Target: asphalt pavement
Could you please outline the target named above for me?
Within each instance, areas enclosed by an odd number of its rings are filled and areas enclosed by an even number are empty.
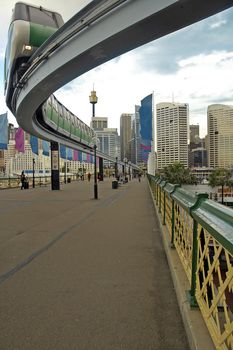
[[[16,189],[4,190],[0,192],[0,341],[0,350],[165,350],[185,350],[189,348],[166,256],[161,238],[161,234],[146,178],[142,178],[140,183],[135,179],[117,189],[112,189],[111,178],[98,183],[99,200],[94,200],[93,182],[81,181],[63,185],[60,191],[51,191],[49,187],[24,190]]]

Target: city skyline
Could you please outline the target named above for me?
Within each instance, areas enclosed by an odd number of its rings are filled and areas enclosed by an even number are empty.
[[[154,91],[154,103],[167,102],[176,102],[189,104],[190,115],[189,124],[200,124],[200,136],[204,137],[207,132],[207,110],[208,106],[215,103],[232,104],[232,97],[233,85],[230,77],[233,64],[233,53],[231,39],[233,23],[233,8],[223,12],[143,46],[106,63],[89,72],[68,84],[56,92],[56,97],[68,108],[82,120],[89,125],[91,120],[91,106],[89,102],[89,96],[94,84],[98,99],[96,107],[96,116],[109,118],[109,127],[116,127],[119,131],[120,117],[122,113],[134,113],[135,105],[140,104],[140,100]],[[6,109],[3,92],[3,72],[4,54],[7,37],[7,33],[11,12],[15,2],[11,0],[3,0],[1,15],[0,74],[0,113],[4,113]],[[79,1],[79,3],[69,0],[65,3],[59,0],[55,5],[49,0],[41,0],[40,5],[53,9],[61,13],[65,22],[84,5],[90,1]],[[9,121],[16,125],[16,120],[9,112]],[[35,0],[31,0],[30,3],[39,5]]]

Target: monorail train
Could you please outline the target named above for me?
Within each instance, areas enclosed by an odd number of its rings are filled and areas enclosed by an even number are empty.
[[[43,105],[41,110],[41,114],[44,123],[58,133],[86,146],[93,148],[94,145],[93,140],[95,134],[92,128],[91,128],[82,121],[58,101],[54,95],[51,95],[47,101]]]
[[[31,55],[60,27],[64,24],[63,20],[60,14],[46,9],[21,2],[17,2],[14,7],[8,33],[8,40],[5,55],[4,74],[5,84],[4,88],[5,88],[6,103],[9,109],[12,110],[11,102],[13,91],[21,77],[27,68],[26,64]]]
[[[5,56],[4,76],[5,80],[5,97],[8,108],[14,113],[12,103],[12,98],[14,90],[23,74],[27,69],[27,62],[31,56],[57,29],[63,25],[63,20],[60,14],[43,8],[21,2],[17,2],[14,8],[8,34],[8,39]],[[43,124],[48,126],[56,132],[62,135],[86,146],[93,147],[93,141],[94,131],[60,103],[54,96],[51,96],[37,112],[39,120],[43,119]]]

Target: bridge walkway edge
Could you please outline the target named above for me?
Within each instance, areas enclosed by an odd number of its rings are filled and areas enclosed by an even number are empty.
[[[169,233],[166,226],[162,224],[162,216],[159,212],[150,187],[148,183],[152,200],[154,204],[155,211],[155,215],[157,216],[160,227],[161,235],[168,262],[170,269],[173,282],[175,289],[180,310],[191,350],[204,350],[202,349],[214,350],[216,349],[209,334],[209,333],[199,309],[190,308],[189,301],[187,295],[187,293],[190,289],[187,278],[184,271],[178,255],[175,249],[171,248],[170,242]]]

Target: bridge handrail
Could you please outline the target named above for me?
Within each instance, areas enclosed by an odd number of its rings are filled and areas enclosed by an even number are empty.
[[[171,198],[171,194],[175,191],[176,187],[178,187],[181,185],[167,183],[166,184],[164,188],[164,190]]]
[[[0,177],[0,190],[11,189],[21,187],[21,184],[20,175],[16,176],[10,177]],[[34,181],[35,187],[38,187],[45,186],[51,183],[51,175],[35,175],[34,177]],[[68,178],[73,181],[79,179],[79,176],[76,174],[66,174],[62,173],[64,174],[60,174],[60,182],[65,183],[68,179]],[[33,183],[33,177],[31,173],[27,178],[30,187],[32,187]]]
[[[172,192],[171,197],[178,203],[191,215],[193,209],[197,207],[199,205],[203,198],[208,198],[208,195],[204,193],[193,194],[186,190],[182,188],[174,188],[176,189]]]
[[[151,189],[158,211],[161,215],[162,223],[167,226],[167,229],[170,236],[171,246],[175,248],[182,264],[190,285],[189,298],[191,307],[195,306],[199,307],[211,337],[217,349],[233,349],[233,210],[208,199],[208,195],[204,193],[194,195],[178,186],[167,183],[164,187],[164,182],[161,178],[148,175],[148,178]]]
[[[217,203],[212,200],[206,200],[201,203],[199,207],[195,209],[192,213],[193,218],[205,228],[215,239],[219,241],[223,247],[228,249],[228,250],[233,256],[233,213],[232,209],[225,207],[221,204]]]

